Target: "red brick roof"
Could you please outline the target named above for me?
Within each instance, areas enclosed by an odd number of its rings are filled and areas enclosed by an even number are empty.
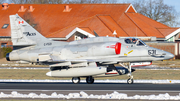
[[[9,15],[18,14],[22,17],[25,13],[26,12],[18,12],[20,8],[20,6],[24,6],[27,12],[29,8],[29,6],[33,6],[34,10],[30,13],[34,19],[34,21],[38,23],[39,25],[39,29],[40,33],[46,37],[53,38],[64,38],[72,31],[77,27],[88,32],[88,33],[93,34],[93,30],[94,30],[101,36],[113,36],[113,33],[115,29],[118,37],[132,37],[136,36],[141,37],[148,37],[155,36],[158,38],[165,38],[166,35],[171,34],[171,32],[175,29],[155,21],[136,12],[132,5],[130,4],[68,4],[68,5],[70,9],[70,11],[66,12],[64,12],[64,8],[67,4],[9,4],[9,8],[6,10],[1,10],[0,8],[0,27],[4,25],[5,24],[9,24]],[[10,36],[10,27],[6,28],[8,29],[0,29],[0,36]],[[166,29],[166,31],[163,30]]]
[[[178,29],[180,28],[168,28],[170,29],[166,28],[159,28],[158,30],[165,36],[169,35],[169,33],[171,33],[177,30]]]

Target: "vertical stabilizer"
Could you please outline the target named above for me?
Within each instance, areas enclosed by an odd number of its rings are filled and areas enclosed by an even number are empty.
[[[54,45],[58,42],[53,41],[48,39],[43,36],[31,26],[17,14],[15,15],[10,15],[10,19],[11,31],[11,39],[13,43],[13,46],[17,46],[21,47],[28,46],[35,46],[42,47],[47,46],[45,47],[52,46],[56,46]],[[65,43],[63,42],[59,42],[60,44],[58,45]]]

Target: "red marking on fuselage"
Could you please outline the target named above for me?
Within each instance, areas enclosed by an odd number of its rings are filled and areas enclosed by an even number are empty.
[[[111,74],[119,74],[117,72],[115,73],[105,73],[106,75]]]
[[[148,66],[152,65],[152,62],[149,64],[137,65],[133,65],[130,67],[137,67]]]
[[[115,49],[115,53],[118,54],[120,54],[121,50],[121,43],[118,42],[114,45],[106,46],[106,48],[110,48]]]
[[[105,48],[111,48],[115,49],[115,45],[110,45],[112,46],[108,46]]]

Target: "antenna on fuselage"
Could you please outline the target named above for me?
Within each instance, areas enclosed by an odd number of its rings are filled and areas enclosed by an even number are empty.
[[[93,29],[93,31],[96,37],[100,37],[99,36]]]

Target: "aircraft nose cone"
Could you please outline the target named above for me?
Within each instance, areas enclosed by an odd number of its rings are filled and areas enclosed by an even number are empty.
[[[166,59],[170,59],[174,57],[175,56],[171,53],[167,52],[165,57]]]

